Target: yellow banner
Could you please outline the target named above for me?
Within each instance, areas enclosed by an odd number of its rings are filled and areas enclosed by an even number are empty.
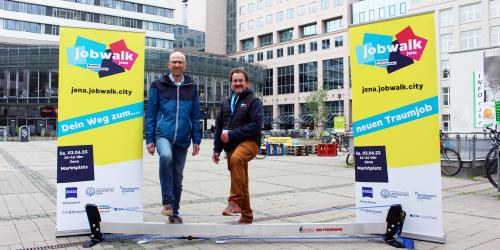
[[[385,144],[387,153],[387,165],[394,167],[401,167],[439,162],[438,86],[437,81],[435,35],[433,13],[359,26],[350,28],[352,84],[353,108],[353,129],[356,146]]]
[[[60,32],[59,83],[58,146],[77,145],[93,145],[94,161],[95,165],[101,165],[138,159],[142,159],[143,112],[144,88],[144,33],[75,28],[61,27]]]
[[[439,112],[434,14],[430,13],[385,20],[349,28],[353,107],[353,123],[356,193],[356,206],[367,208],[356,211],[357,222],[384,222],[387,208],[376,208],[376,206],[386,206],[400,203],[407,214],[403,232],[416,237],[433,241],[444,242],[442,222],[442,217],[439,128]]]

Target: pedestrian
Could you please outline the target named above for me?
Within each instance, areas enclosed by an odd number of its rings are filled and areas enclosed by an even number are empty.
[[[198,86],[189,76],[183,73],[187,67],[185,55],[180,52],[174,52],[169,56],[168,68],[170,72],[152,83],[149,89],[146,119],[146,139],[147,151],[154,156],[155,148],[159,155],[159,175],[163,207],[160,213],[169,217],[169,222],[175,224],[182,223],[182,219],[179,215],[179,211],[182,189],[183,172],[188,149],[192,140],[192,156],[199,154],[201,140],[200,113]]]
[[[261,129],[263,125],[263,108],[261,100],[256,97],[251,89],[248,88],[249,84],[248,75],[244,69],[240,68],[236,68],[231,71],[229,75],[232,92],[230,97],[224,101],[216,121],[216,126],[214,138],[214,151],[212,157],[213,163],[219,163],[221,150],[225,150],[227,156],[228,170],[230,171],[231,185],[227,206],[223,211],[223,215],[232,215],[241,213],[239,223],[244,224],[250,224],[253,220],[253,213],[250,204],[248,170],[248,162],[252,160],[257,154],[261,143]]]

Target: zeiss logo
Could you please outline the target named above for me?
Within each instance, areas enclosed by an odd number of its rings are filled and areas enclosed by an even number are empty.
[[[417,36],[413,31],[410,26],[395,34],[395,40],[392,35],[388,35],[364,33],[362,45],[356,46],[356,57],[357,63],[386,69],[388,74],[415,63],[413,61],[419,61],[423,54],[427,43],[427,39]]]
[[[77,198],[77,187],[66,187],[65,192],[65,196],[66,200],[68,198]]]
[[[108,45],[79,36],[78,35],[74,47],[66,47],[66,58],[68,64],[86,69],[98,73],[100,78],[120,73],[131,70],[138,56],[138,54],[128,48],[124,40],[119,40]]]
[[[362,187],[362,197],[366,197],[373,198],[373,188],[369,187]]]

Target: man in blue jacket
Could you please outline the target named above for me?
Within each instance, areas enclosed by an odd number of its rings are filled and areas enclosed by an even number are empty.
[[[147,151],[153,156],[156,148],[160,157],[159,164],[159,175],[161,188],[163,208],[160,213],[169,217],[169,222],[175,224],[182,223],[182,219],[179,215],[179,206],[182,190],[183,171],[189,146],[193,141],[192,156],[197,155],[200,149],[201,131],[199,120],[200,110],[198,87],[190,77],[183,73],[187,67],[185,56],[180,52],[174,52],[170,55],[168,66],[170,73],[153,82],[149,90],[146,118],[146,137]]]
[[[212,158],[213,162],[218,163],[220,160],[220,154],[223,149],[227,154],[227,161],[231,179],[231,184],[230,195],[228,201],[228,206],[223,211],[222,215],[231,215],[241,213],[239,224],[250,224],[253,220],[253,213],[250,204],[248,170],[248,162],[252,160],[257,154],[261,143],[261,129],[263,125],[263,109],[262,102],[254,94],[252,90],[248,88],[249,85],[247,72],[241,68],[236,68],[231,71],[229,77],[231,84],[232,93],[230,97],[223,102],[222,108],[216,120],[216,129],[214,137],[214,146]]]

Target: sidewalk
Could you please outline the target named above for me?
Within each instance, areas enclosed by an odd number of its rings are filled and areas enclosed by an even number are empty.
[[[354,182],[354,168],[345,166],[345,156],[331,157],[320,157],[314,156],[270,156],[263,160],[255,160],[250,163],[250,191],[255,223],[355,221],[353,210],[331,211],[329,207],[353,207],[355,203]],[[41,249],[56,248],[82,249],[79,244],[89,238],[85,236],[55,238],[56,152],[56,141],[34,141],[28,143],[0,142],[0,249],[16,249],[37,247]],[[415,241],[415,249],[497,249],[500,244],[500,196],[485,178],[464,179],[443,178],[443,206],[444,224],[447,240],[446,244]],[[184,174],[184,189],[181,204],[181,213],[194,215],[205,214],[220,214],[225,205],[230,184],[226,161],[216,165],[211,162],[212,140],[203,140],[200,155],[193,157],[189,154]],[[137,241],[129,240],[106,242],[97,245],[93,249],[114,248],[150,249],[158,248],[211,249],[395,249],[379,240],[344,240],[299,242],[247,241],[236,241],[219,244],[209,241],[194,241],[174,240],[152,241],[139,245]],[[165,217],[160,215],[160,193],[157,169],[158,156],[151,156],[144,151],[144,199],[144,221],[166,221]],[[237,221],[237,217],[184,216],[185,223],[205,222],[218,223]],[[290,214],[304,212],[293,216],[273,216],[273,214]]]

